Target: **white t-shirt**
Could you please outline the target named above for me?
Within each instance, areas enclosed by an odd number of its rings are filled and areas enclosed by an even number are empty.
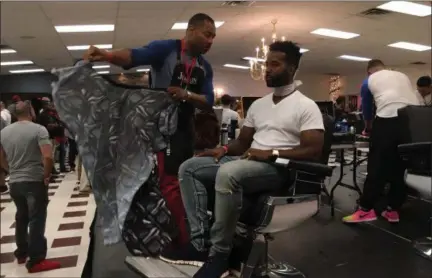
[[[4,109],[0,112],[1,113],[1,117],[4,121],[6,125],[12,124],[11,123],[11,115],[9,111],[10,110]]]
[[[235,111],[231,109],[227,108],[223,108],[222,113],[222,124],[227,124],[227,125],[231,124],[231,120],[239,120],[239,114]]]
[[[420,105],[414,88],[409,78],[401,72],[388,70],[380,70],[370,75],[368,79],[368,87],[375,101],[377,110],[376,115],[382,118],[387,118],[396,117],[398,109],[411,105]]]
[[[432,93],[425,96],[423,97],[417,90],[417,95],[420,105],[424,106],[428,106],[432,105]]]
[[[272,97],[273,94],[269,94],[253,102],[249,109],[243,125],[254,128],[255,132],[251,148],[266,150],[277,149],[290,149],[300,145],[300,132],[308,130],[324,130],[323,117],[316,103],[298,91],[295,92],[283,99],[278,104],[274,104]]]

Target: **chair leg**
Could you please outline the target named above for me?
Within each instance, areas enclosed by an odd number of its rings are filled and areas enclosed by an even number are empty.
[[[266,251],[266,247],[265,240],[263,235],[258,235],[256,239],[254,241],[251,251],[248,257],[247,261],[243,266],[240,278],[250,278],[257,271],[257,267],[260,267],[260,263],[265,257]]]

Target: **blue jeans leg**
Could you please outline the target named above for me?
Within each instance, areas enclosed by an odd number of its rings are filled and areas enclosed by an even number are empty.
[[[219,163],[215,162],[214,158],[210,157],[194,157],[184,162],[179,169],[179,181],[182,198],[190,228],[190,232],[191,242],[197,250],[202,251],[206,249],[208,245],[209,223],[210,218],[207,212],[208,210],[208,193],[206,188],[210,187],[214,187],[214,184],[217,172],[221,165],[237,158],[228,156],[222,158]]]
[[[210,251],[210,255],[217,253],[230,253],[232,246],[237,224],[242,207],[243,199],[243,195],[269,192],[273,192],[281,188],[282,184],[287,181],[288,176],[286,172],[268,163],[246,160],[237,160],[226,163],[219,168],[216,178],[215,189],[216,193],[215,204],[215,222],[211,229],[211,240],[212,246]]]

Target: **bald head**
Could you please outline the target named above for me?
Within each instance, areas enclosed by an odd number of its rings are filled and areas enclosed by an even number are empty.
[[[28,101],[18,101],[15,106],[15,115],[18,119],[23,118],[31,118],[31,109],[32,107],[30,102]]]

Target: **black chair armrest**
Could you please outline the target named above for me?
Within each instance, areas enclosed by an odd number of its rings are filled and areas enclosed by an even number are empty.
[[[402,144],[398,146],[398,151],[402,154],[406,154],[414,152],[415,153],[420,152],[418,151],[423,152],[430,151],[432,147],[432,142],[420,142],[418,143],[414,143]]]
[[[300,171],[302,171],[322,177],[329,177],[332,175],[333,169],[327,165],[320,163],[304,161],[293,160],[281,158],[279,158],[274,162],[276,166],[283,167],[284,167],[288,169],[292,169]]]

